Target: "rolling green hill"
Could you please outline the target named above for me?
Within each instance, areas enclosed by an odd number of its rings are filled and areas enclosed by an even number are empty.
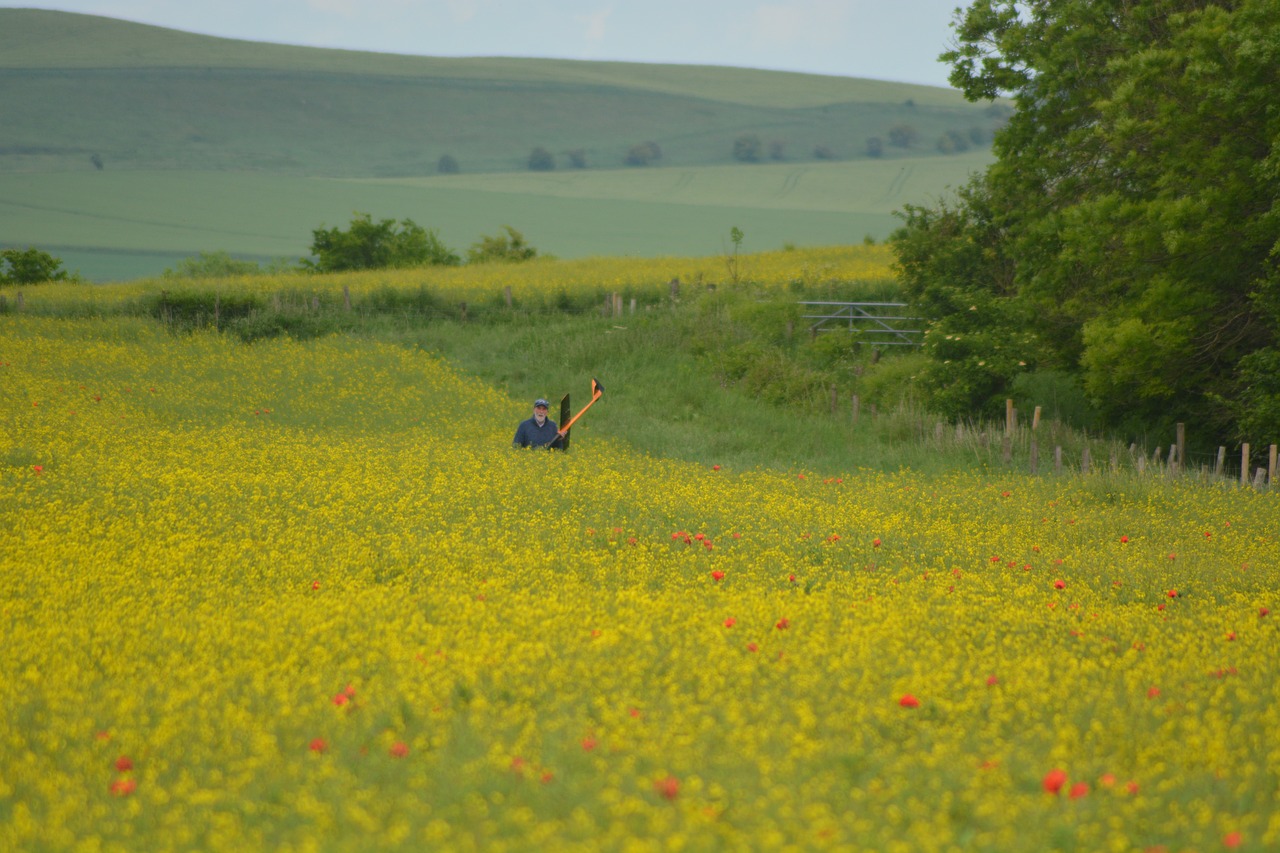
[[[844,78],[729,68],[523,59],[443,59],[282,46],[200,36],[94,16],[5,8],[0,18],[0,245],[34,245],[56,252],[91,279],[107,279],[156,273],[174,259],[214,249],[254,257],[303,255],[315,226],[344,224],[357,209],[381,217],[412,217],[460,247],[509,223],[525,232],[541,250],[561,255],[704,253],[718,251],[721,235],[736,224],[766,248],[885,237],[901,203],[937,195],[989,160],[988,139],[1004,117],[1001,110],[968,104],[954,90]],[[633,146],[652,141],[662,156],[643,169],[624,165]],[[735,141],[753,134],[762,143],[758,164],[735,160]],[[555,155],[553,171],[530,173],[529,154],[539,146]],[[459,175],[438,174],[445,155],[458,162]],[[880,156],[869,156],[870,139],[880,140]],[[911,145],[891,144],[905,134]]]

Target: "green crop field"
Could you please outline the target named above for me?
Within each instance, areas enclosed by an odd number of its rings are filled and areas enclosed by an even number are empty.
[[[412,217],[458,249],[510,223],[541,250],[559,256],[704,254],[721,250],[730,227],[742,228],[752,249],[839,244],[887,236],[903,203],[930,200],[990,161],[989,138],[1006,113],[966,102],[954,91],[913,85],[744,69],[544,60],[423,58],[269,45],[199,36],[90,16],[5,8],[0,17],[0,245],[42,247],[91,280],[116,280],[156,274],[184,257],[217,250],[257,260],[304,255],[315,227],[345,224],[356,210],[381,218]],[[623,164],[632,146],[654,142],[662,156],[643,168]],[[745,135],[761,140],[761,162],[745,163],[734,158],[735,141]],[[529,154],[539,146],[553,154],[556,169],[529,172]],[[458,162],[459,174],[439,175],[439,160],[447,155]],[[894,129],[911,137],[900,147],[889,142]],[[881,140],[880,156],[867,155],[872,138]],[[570,168],[572,151],[585,168]]]

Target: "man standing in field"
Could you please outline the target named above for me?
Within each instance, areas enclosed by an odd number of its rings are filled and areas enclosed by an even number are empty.
[[[519,424],[513,442],[513,447],[520,448],[536,448],[545,447],[558,437],[558,425],[548,417],[549,402],[545,399],[539,398],[533,403],[533,416]]]

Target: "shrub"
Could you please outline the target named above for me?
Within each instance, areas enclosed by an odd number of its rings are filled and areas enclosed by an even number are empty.
[[[165,278],[207,278],[226,277],[257,274],[262,271],[258,263],[234,258],[223,250],[210,253],[202,253],[182,260],[172,269],[165,269],[161,275]]]
[[[468,262],[473,263],[498,262],[519,262],[533,259],[537,254],[537,250],[526,243],[523,234],[509,225],[503,225],[505,234],[490,236],[483,236],[468,249]]]

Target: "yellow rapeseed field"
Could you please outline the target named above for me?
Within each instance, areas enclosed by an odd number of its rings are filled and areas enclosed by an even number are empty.
[[[511,434],[528,407],[414,350],[345,337],[243,344],[209,332],[172,336],[147,319],[57,319],[6,314],[0,326],[0,850],[720,850],[1276,850],[1280,835],[1280,494],[1162,479],[735,469],[645,457],[610,439],[608,397],[576,426],[570,454],[510,450]]]

